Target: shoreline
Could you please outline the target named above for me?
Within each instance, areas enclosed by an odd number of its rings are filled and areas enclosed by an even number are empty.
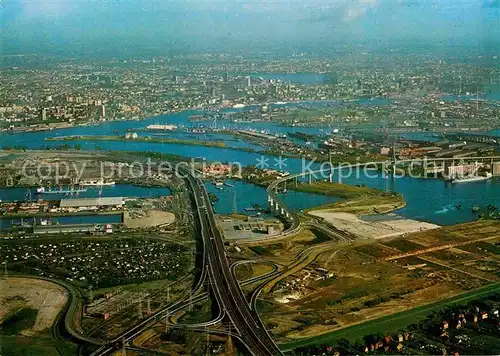
[[[121,136],[108,136],[86,135],[72,135],[68,136],[64,136],[50,137],[44,139],[44,141],[82,141],[80,140],[89,141],[113,141],[142,142],[157,143],[176,144],[196,146],[214,147],[223,148],[229,148],[225,143],[217,141],[207,141],[187,140],[171,138],[156,138],[151,136],[132,138],[129,139]]]
[[[440,225],[425,222],[413,219],[403,217],[393,213],[387,214],[388,219],[370,221],[359,217],[356,214],[347,212],[323,210],[311,210],[308,214],[322,219],[328,223],[333,225],[341,230],[345,231],[361,238],[368,238],[377,239],[392,238],[418,232],[441,228]],[[374,217],[383,214],[375,214]]]
[[[313,192],[342,198],[345,200],[305,210],[306,214],[322,221],[359,238],[369,238],[376,239],[391,238],[417,232],[440,228],[440,225],[408,218],[393,213],[407,205],[404,195],[384,192],[373,188],[332,183],[321,182],[311,185],[304,185],[289,188],[300,191]],[[364,216],[377,218],[363,218]]]

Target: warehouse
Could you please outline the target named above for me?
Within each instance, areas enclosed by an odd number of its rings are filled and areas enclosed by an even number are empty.
[[[99,225],[91,224],[56,224],[54,225],[44,225],[46,226],[37,225],[33,227],[33,233],[38,235],[39,234],[49,234],[72,233],[88,233],[95,234],[99,229]]]
[[[60,202],[60,209],[70,211],[79,210],[97,210],[104,207],[109,208],[122,209],[124,205],[124,198],[120,197],[102,197],[98,198],[93,198],[71,199],[62,199]]]

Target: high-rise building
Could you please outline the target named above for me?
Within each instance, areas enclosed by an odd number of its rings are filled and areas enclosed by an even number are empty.
[[[103,117],[103,119],[106,115],[105,109],[105,105],[101,105],[101,117]]]
[[[247,87],[250,87],[251,85],[251,77],[249,76],[245,79],[247,79]]]
[[[45,121],[47,118],[46,108],[42,108],[41,113],[41,117],[42,121]]]

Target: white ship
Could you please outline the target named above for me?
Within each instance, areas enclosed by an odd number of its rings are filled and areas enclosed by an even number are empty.
[[[83,188],[75,189],[72,187],[68,189],[62,189],[62,187],[58,190],[50,190],[46,190],[45,187],[40,187],[36,189],[36,193],[37,195],[48,194],[75,194],[88,191],[87,190],[87,188]]]
[[[470,176],[460,177],[456,177],[451,180],[452,183],[464,183],[471,182],[482,181],[487,180],[492,178],[492,174],[487,172],[485,176]]]
[[[79,185],[84,186],[114,186],[116,182],[112,181],[96,180],[85,180],[87,181],[82,181],[78,183]]]
[[[176,130],[178,126],[170,124],[163,125],[157,124],[147,125],[146,129],[151,130],[170,131]]]

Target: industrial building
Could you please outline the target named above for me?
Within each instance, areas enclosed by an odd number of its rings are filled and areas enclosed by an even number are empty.
[[[33,228],[33,233],[38,235],[41,234],[51,234],[72,233],[89,233],[94,234],[100,229],[99,225],[91,224],[55,224],[53,225],[35,225]]]
[[[274,220],[265,220],[259,217],[247,217],[247,221],[219,217],[220,225],[222,226],[226,240],[239,239],[244,239],[261,238],[265,235],[270,236],[280,233],[283,229],[283,225],[281,222]]]
[[[500,176],[500,162],[494,162],[492,166],[492,172],[493,176]]]
[[[60,208],[67,210],[76,210],[74,209],[83,210],[96,210],[102,207],[122,209],[125,202],[123,197],[101,197],[99,198],[93,198],[71,199],[62,199],[60,202]]]

